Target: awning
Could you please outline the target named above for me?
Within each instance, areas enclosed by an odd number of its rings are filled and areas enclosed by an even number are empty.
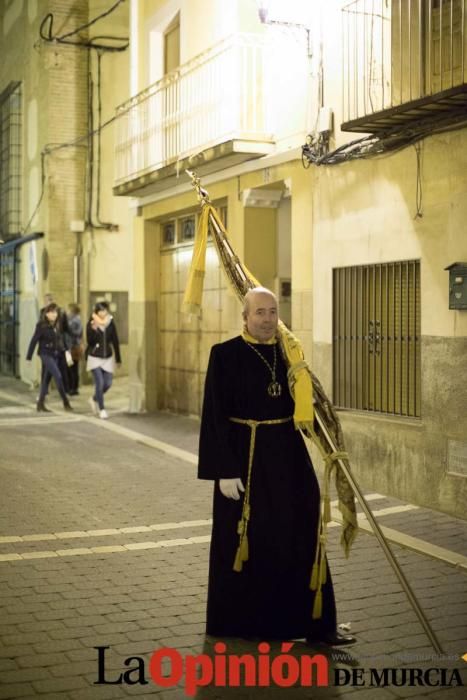
[[[23,236],[19,236],[4,243],[0,245],[0,255],[6,253],[10,252],[20,246],[28,242],[44,237],[44,232],[36,232]]]

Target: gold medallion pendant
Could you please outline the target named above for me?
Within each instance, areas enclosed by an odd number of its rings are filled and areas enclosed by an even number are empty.
[[[282,388],[280,383],[276,381],[275,382],[271,382],[268,386],[268,393],[271,397],[276,398],[280,396],[281,394]]]

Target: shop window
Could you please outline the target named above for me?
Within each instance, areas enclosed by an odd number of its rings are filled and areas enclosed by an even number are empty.
[[[175,231],[176,221],[170,221],[166,222],[162,225],[162,238],[164,247],[173,246],[176,242],[175,235]]]
[[[195,239],[199,216],[198,211],[191,214],[169,219],[161,223],[161,249],[170,248],[176,246],[192,244]],[[221,205],[216,207],[220,220],[227,230],[227,206]]]

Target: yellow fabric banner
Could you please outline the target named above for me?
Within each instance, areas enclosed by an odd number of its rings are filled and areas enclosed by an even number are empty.
[[[204,283],[206,260],[206,252],[209,229],[209,216],[212,209],[211,205],[206,204],[202,209],[199,219],[194,245],[193,255],[187,284],[182,305],[182,312],[199,316],[201,311],[203,289]]]

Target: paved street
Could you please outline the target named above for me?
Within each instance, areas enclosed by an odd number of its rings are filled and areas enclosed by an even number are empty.
[[[108,398],[109,422],[92,418],[87,403],[91,387],[84,387],[72,415],[63,413],[57,400],[49,402],[55,413],[38,415],[35,411],[35,393],[17,381],[0,379],[0,698],[103,699],[153,694],[162,700],[186,698],[183,680],[173,688],[160,688],[150,679],[149,660],[153,652],[163,647],[175,648],[183,656],[205,654],[215,659],[214,640],[205,639],[204,628],[212,484],[195,479],[198,421],[164,414],[134,416],[126,413],[125,381],[120,379]],[[400,698],[464,698],[465,688],[390,684],[380,689],[370,685],[370,669],[447,669],[447,681],[456,668],[467,685],[466,664],[460,657],[467,652],[467,523],[372,492],[367,499],[389,538],[400,563],[445,651],[438,659],[377,542],[364,523],[349,560],[345,560],[339,543],[340,529],[336,522],[329,530],[329,551],[341,623],[349,623],[359,642],[347,653],[295,643],[291,653],[296,660],[306,653],[325,653],[330,667],[331,687],[199,688],[198,698],[338,698],[355,697],[358,691],[365,700]],[[335,687],[335,669],[364,669],[364,685]],[[226,639],[227,654],[257,654],[257,643]],[[98,678],[98,651],[93,647],[105,647],[105,684],[95,685]],[[143,657],[147,684],[139,683],[144,674],[137,659],[125,664],[126,657]],[[279,644],[271,644],[271,660],[281,652]],[[114,682],[123,673],[134,684]],[[433,673],[430,677],[435,684],[440,676]]]

